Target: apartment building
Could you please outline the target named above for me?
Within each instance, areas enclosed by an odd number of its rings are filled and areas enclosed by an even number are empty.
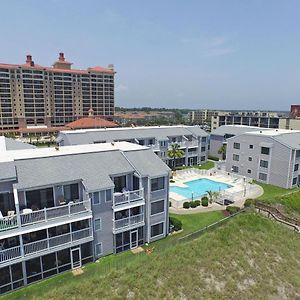
[[[227,139],[235,136],[238,135],[248,132],[260,130],[269,130],[271,129],[263,128],[258,128],[253,126],[237,125],[222,125],[211,132],[210,136],[210,140],[209,155],[217,158],[222,159],[224,158],[222,153],[219,153],[220,148],[224,145],[227,145]]]
[[[279,128],[279,122],[281,115],[276,112],[267,112],[255,111],[251,112],[247,111],[243,111],[241,112],[220,112],[216,115],[213,115],[211,121],[211,128],[212,130],[216,129],[221,126],[226,125],[240,125],[260,127],[271,128]]]
[[[168,157],[168,151],[173,144],[178,144],[184,152],[184,157],[176,159],[175,164],[176,166],[200,164],[207,161],[208,145],[208,134],[198,126],[181,126],[165,126],[143,127],[135,127],[100,129],[65,131],[60,132],[57,139],[57,143],[62,146],[69,145],[86,144],[90,144],[110,142],[125,141],[149,147],[167,164],[172,167],[174,163],[174,160]]]
[[[210,110],[199,110],[195,111],[190,111],[188,114],[188,118],[189,122],[193,124],[206,125],[211,126],[211,121],[213,116],[217,116],[219,112],[218,111]]]
[[[105,68],[97,66],[83,70],[77,70],[71,68],[72,63],[65,60],[64,53],[60,53],[58,60],[54,63],[52,67],[46,67],[36,64],[33,60],[31,55],[27,55],[26,64],[8,64],[0,63],[0,129],[12,129],[25,128],[28,126],[33,126],[46,125],[47,127],[56,126],[61,126],[67,123],[89,114],[89,109],[94,115],[108,118],[112,118],[114,114],[114,69],[112,64]]]
[[[85,263],[96,260],[102,256],[127,250],[164,237],[168,234],[168,207],[169,169],[149,148],[125,142],[104,144],[69,146],[57,148],[22,149],[24,143],[11,145],[9,150],[1,150],[0,157],[0,293],[4,293],[50,276],[79,267]]]
[[[257,131],[247,132],[227,139],[227,147],[226,172],[233,172],[245,176],[250,177],[258,181],[278,186],[284,188],[293,188],[300,184],[300,174],[299,170],[300,158],[300,131],[282,130],[278,129],[272,130],[262,130],[258,129]]]

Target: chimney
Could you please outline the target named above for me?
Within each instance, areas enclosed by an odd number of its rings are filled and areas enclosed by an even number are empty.
[[[65,61],[64,54],[65,53],[61,52],[59,54],[59,61]]]
[[[89,117],[93,117],[94,115],[94,111],[92,107],[90,107],[90,109],[88,111],[88,115]]]
[[[29,66],[34,66],[34,62],[32,61],[32,57],[29,53],[26,57],[26,64],[31,65]]]
[[[109,69],[113,71],[114,69],[114,65],[113,64],[109,64],[108,66],[108,70]]]

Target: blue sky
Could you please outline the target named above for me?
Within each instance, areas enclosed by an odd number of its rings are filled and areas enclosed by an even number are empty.
[[[65,52],[66,58],[74,63],[73,68],[85,68],[90,66],[114,64],[116,71],[116,105],[130,107],[139,106],[225,109],[254,109],[289,110],[290,104],[300,103],[300,0],[153,0],[149,1],[139,0],[102,0],[92,1],[64,0],[30,1],[2,0],[1,5],[1,34],[0,62],[11,63],[24,63],[26,53],[32,53],[35,62],[44,65],[51,65],[61,51]]]

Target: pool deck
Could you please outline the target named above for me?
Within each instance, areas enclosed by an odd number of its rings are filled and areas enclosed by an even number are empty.
[[[232,205],[242,207],[244,203],[247,198],[257,198],[263,194],[263,189],[259,186],[255,184],[248,184],[248,188],[244,197],[243,192],[245,188],[243,179],[235,179],[230,175],[218,174],[212,171],[211,176],[195,174],[189,175],[185,179],[174,177],[175,183],[170,183],[170,186],[174,186],[185,187],[184,182],[195,180],[203,178],[232,185],[232,187],[225,190],[228,195],[236,195],[241,194],[235,201]],[[173,206],[169,208],[170,213],[185,214],[223,210],[227,207],[225,205],[221,205],[217,203],[212,203],[207,207],[199,206],[195,208],[186,209],[182,208],[177,208]],[[190,200],[173,192],[170,192],[170,201],[175,204],[177,202],[190,201]],[[200,199],[199,197],[193,200]]]

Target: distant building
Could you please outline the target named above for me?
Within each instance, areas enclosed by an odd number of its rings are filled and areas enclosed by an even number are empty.
[[[291,117],[296,118],[300,118],[300,105],[291,105],[291,107],[290,111]]]
[[[218,115],[219,112],[214,110],[197,110],[195,111],[190,111],[188,114],[188,121],[193,124],[203,125],[207,125],[211,128],[211,124],[212,116],[217,115]]]
[[[300,131],[282,130],[278,129],[268,130],[262,130],[258,127],[256,131],[246,132],[227,139],[226,171],[249,177],[261,182],[274,185],[288,189],[293,188],[300,184],[300,170],[299,166],[300,162]]]
[[[34,148],[15,141],[4,141],[3,136],[0,141],[0,293],[4,293],[68,270],[77,268],[88,262],[96,260],[103,256],[128,250],[165,237],[169,231],[169,202],[168,197],[170,169],[148,148],[130,143],[84,145],[56,148]],[[3,142],[10,144],[10,149],[4,149]]]
[[[166,164],[173,168],[174,160],[168,157],[168,151],[173,144],[178,144],[184,153],[183,158],[177,158],[175,162],[176,166],[201,164],[207,162],[208,146],[208,134],[198,126],[181,126],[160,126],[138,127],[131,127],[83,130],[65,131],[60,132],[57,138],[57,142],[62,146],[84,144],[90,144],[112,142],[125,141],[150,147]]]
[[[211,125],[211,129],[213,130],[221,126],[226,125],[240,125],[260,127],[271,128],[279,128],[279,121],[281,116],[277,112],[273,112],[249,111],[247,112],[243,111],[241,112],[220,112],[216,115],[212,115]]]
[[[5,130],[14,130],[31,126],[44,126],[48,127],[59,126],[64,126],[65,124],[88,115],[91,107],[95,116],[107,118],[111,119],[114,114],[114,69],[112,64],[105,68],[97,66],[86,70],[77,70],[71,68],[72,63],[65,60],[64,53],[60,53],[58,59],[53,65],[53,67],[47,67],[36,64],[32,59],[32,55],[27,55],[26,64],[8,64],[0,63],[0,129]]]

